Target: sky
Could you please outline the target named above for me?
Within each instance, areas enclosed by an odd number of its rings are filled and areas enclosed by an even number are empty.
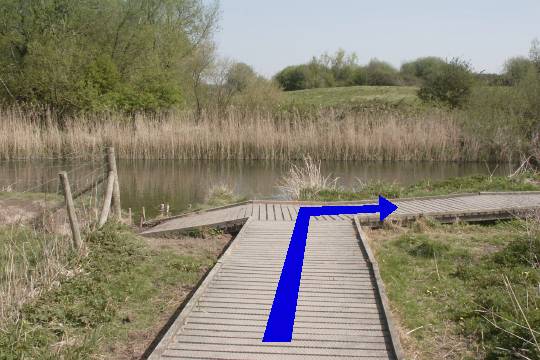
[[[384,60],[398,67],[405,61],[424,56],[438,56],[449,59],[459,57],[470,62],[477,71],[501,72],[505,61],[510,57],[520,55],[527,56],[531,41],[535,38],[540,38],[540,0],[371,0],[220,0],[221,20],[216,38],[219,54],[224,57],[249,64],[258,72],[268,77],[272,76],[286,66],[304,63],[325,52],[333,53],[340,48],[357,54],[362,65],[372,58]]]

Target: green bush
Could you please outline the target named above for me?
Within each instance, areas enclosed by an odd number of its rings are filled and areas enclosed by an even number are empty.
[[[511,85],[515,85],[526,78],[530,69],[534,67],[534,63],[529,59],[525,57],[515,57],[506,61],[504,67],[504,74],[507,84]]]
[[[474,77],[469,64],[461,60],[456,58],[442,66],[439,70],[433,73],[425,80],[424,84],[420,89],[418,93],[419,98],[426,102],[443,104],[455,108],[463,107],[468,102],[474,81]]]
[[[395,86],[401,84],[401,78],[398,71],[390,64],[376,59],[372,59],[366,67],[367,79],[367,84],[374,86]]]
[[[441,70],[441,68],[445,66],[445,62],[443,59],[436,57],[423,57],[417,59],[413,61],[407,62],[402,65],[400,71],[401,75],[406,83],[414,85],[421,84],[428,79]]]
[[[304,66],[289,66],[282,70],[277,74],[275,75],[275,79],[284,91],[292,91],[306,89],[307,87],[307,73]]]
[[[22,1],[7,0],[0,3],[0,75],[2,82],[0,89],[0,102],[44,105],[60,113],[82,111],[121,110],[152,110],[181,106],[186,98],[186,79],[192,76],[191,56],[199,46],[207,43],[215,24],[218,9],[211,5],[207,5],[201,0],[141,1],[126,1],[116,0],[97,2],[89,0],[75,1],[60,0]]]

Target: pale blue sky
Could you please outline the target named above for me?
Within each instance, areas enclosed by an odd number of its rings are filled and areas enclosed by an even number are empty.
[[[309,60],[312,56],[335,51],[340,48],[357,53],[362,64],[375,57],[399,66],[402,62],[422,56],[432,55],[448,58],[459,56],[471,62],[477,71],[500,72],[506,58],[517,55],[527,55],[531,39],[540,36],[540,0],[454,0],[450,1],[430,0],[327,0],[220,0],[222,16],[219,31],[216,36],[220,55],[250,64],[259,72],[269,77],[287,65],[303,63]]]

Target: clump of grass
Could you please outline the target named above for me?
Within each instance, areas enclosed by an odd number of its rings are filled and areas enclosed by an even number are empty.
[[[229,185],[225,184],[220,184],[214,186],[210,188],[208,196],[206,202],[207,205],[212,206],[222,206],[240,201],[239,197],[235,195],[234,190]]]
[[[291,164],[291,165],[288,171],[282,178],[279,188],[291,199],[300,200],[298,199],[309,200],[317,197],[318,194],[322,191],[332,191],[337,189],[337,178],[332,178],[331,175],[324,176],[321,171],[321,166],[320,162],[314,161],[310,156],[305,156],[301,165]]]
[[[435,256],[443,254],[449,250],[449,246],[446,244],[432,239],[426,235],[404,235],[394,244],[399,247],[411,256],[428,258],[432,258]]]

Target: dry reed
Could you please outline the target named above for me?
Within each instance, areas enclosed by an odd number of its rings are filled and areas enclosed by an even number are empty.
[[[117,114],[83,115],[62,120],[61,125],[49,114],[34,113],[16,109],[0,110],[0,159],[21,159],[80,156],[86,158],[102,156],[102,149],[107,146],[114,146],[119,157],[125,159],[273,159],[286,160],[301,159],[308,154],[315,159],[342,160],[389,160],[476,161],[485,158],[481,143],[473,137],[466,134],[453,114],[437,111],[420,113],[416,115],[406,115],[391,111],[383,112],[341,112],[337,110],[324,110],[307,114],[293,113],[278,113],[261,110],[243,110],[231,108],[224,114],[204,113],[198,118],[191,112],[174,112],[150,115],[136,115],[129,117]]]
[[[0,257],[3,261],[0,270],[0,326],[7,321],[16,319],[20,309],[26,302],[35,297],[45,290],[57,284],[60,278],[74,271],[68,269],[66,264],[70,250],[70,241],[68,237],[59,235],[51,236],[46,236],[21,225],[17,224],[4,229],[0,229]]]
[[[50,212],[49,207],[45,206],[36,218],[10,224],[0,222],[0,332],[5,324],[19,321],[19,312],[23,305],[40,295],[41,293],[58,285],[60,280],[73,275],[78,271],[69,260],[78,255],[73,249],[71,238],[69,234],[66,211],[62,208]],[[101,200],[97,198],[97,192],[95,196],[85,195],[76,200],[77,214],[81,226],[85,232],[92,231],[95,227],[97,214],[95,210]],[[54,208],[57,203],[49,199],[49,204]],[[43,204],[47,203],[47,194],[43,194]]]
[[[321,171],[320,162],[316,162],[308,156],[304,157],[302,165],[291,164],[291,165],[288,171],[283,177],[281,181],[281,185],[278,186],[285,195],[290,199],[301,199],[303,192],[308,191],[312,194],[315,194],[322,190],[336,189],[338,178],[332,178],[331,175],[324,176]]]

